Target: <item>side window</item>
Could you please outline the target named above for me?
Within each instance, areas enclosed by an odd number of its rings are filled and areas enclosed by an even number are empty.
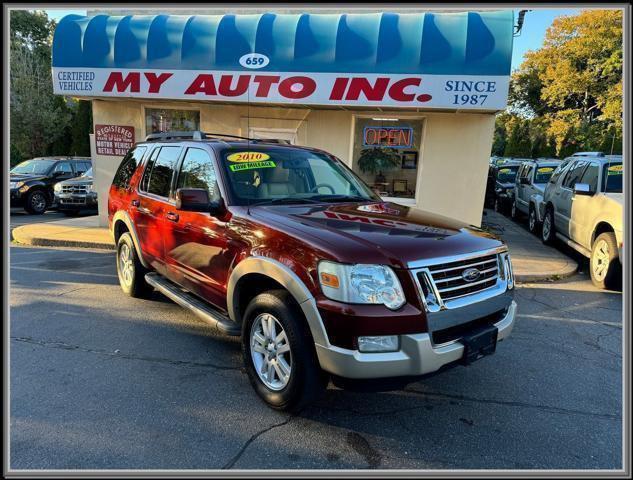
[[[584,173],[579,183],[589,184],[590,188],[592,192],[597,192],[599,172],[599,165],[595,163],[591,163],[587,168]]]
[[[113,180],[113,185],[119,188],[128,188],[131,179],[143,156],[147,149],[145,146],[140,146],[129,150],[119,166]]]
[[[175,167],[181,148],[176,146],[166,146],[161,148],[149,174],[147,192],[163,197],[169,197],[171,183]]]
[[[79,162],[78,165],[79,171],[76,173],[80,173],[82,174],[89,170],[91,168],[92,164],[89,162]]]
[[[569,162],[567,161],[563,161],[555,170],[551,177],[550,178],[549,182],[552,183],[556,183],[561,174],[565,171],[567,166]]]
[[[186,153],[183,160],[181,169],[179,173],[176,188],[201,188],[207,190],[212,201],[219,199],[220,195],[217,183],[217,177],[213,162],[208,153],[202,149],[194,148],[189,148]]]
[[[140,183],[140,190],[146,192],[148,187],[149,179],[153,166],[159,153],[161,148],[157,146],[152,152],[148,160],[147,160],[142,179]]]
[[[532,174],[533,169],[533,165],[529,164],[527,164],[523,166],[523,168],[521,176],[523,178],[530,179]]]
[[[587,164],[587,161],[582,160],[574,163],[568,171],[564,180],[563,181],[562,186],[566,188],[573,189],[575,184],[580,182],[583,172]]]
[[[73,170],[71,164],[68,162],[58,162],[53,171],[56,172],[61,172],[65,174],[73,174]]]

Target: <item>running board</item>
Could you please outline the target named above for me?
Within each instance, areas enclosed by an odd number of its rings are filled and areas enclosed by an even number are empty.
[[[589,258],[591,257],[591,251],[580,245],[572,240],[557,232],[555,234],[556,238],[586,257]]]
[[[154,272],[145,274],[145,279],[147,283],[176,303],[192,311],[198,317],[211,325],[226,335],[233,336],[239,336],[241,332],[240,326],[227,317],[222,314],[206,303],[192,294],[182,289],[178,286],[164,277]]]

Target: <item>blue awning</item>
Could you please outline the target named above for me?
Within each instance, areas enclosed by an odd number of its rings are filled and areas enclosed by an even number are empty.
[[[63,18],[54,32],[52,67],[67,68],[216,70],[245,71],[239,59],[247,53],[263,54],[271,60],[260,72],[338,72],[359,73],[465,75],[510,75],[514,18],[512,10],[456,13],[294,14],[221,15],[213,16],[150,15],[118,16],[98,15],[93,17],[70,15]]]

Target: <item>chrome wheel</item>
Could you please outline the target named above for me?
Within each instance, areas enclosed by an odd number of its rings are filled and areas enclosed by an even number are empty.
[[[276,391],[282,390],[289,382],[292,369],[292,356],[287,336],[281,324],[272,314],[262,313],[256,317],[251,328],[250,337],[250,347],[252,360],[260,380],[270,389]]]
[[[119,276],[121,280],[126,286],[130,286],[132,283],[134,275],[134,263],[131,250],[129,246],[125,243],[120,246],[118,263],[119,269]]]
[[[548,214],[546,214],[543,224],[543,238],[547,240],[548,240],[551,234],[551,216]]]
[[[511,216],[513,219],[517,217],[517,214],[516,205],[514,202],[511,207]]]
[[[535,230],[536,226],[536,221],[535,212],[532,208],[532,210],[530,210],[529,219],[529,229],[532,233]]]
[[[595,247],[591,260],[591,266],[594,278],[599,281],[603,281],[608,271],[610,263],[610,255],[608,243],[604,240],[599,240]]]

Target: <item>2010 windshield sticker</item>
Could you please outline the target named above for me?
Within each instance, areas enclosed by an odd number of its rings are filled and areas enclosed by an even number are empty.
[[[553,171],[554,169],[551,167],[540,167],[542,168],[538,168],[537,172],[540,173],[548,173]]]
[[[267,160],[266,161],[246,162],[242,161],[233,165],[229,165],[229,169],[233,172],[236,172],[245,170],[265,168],[272,168],[276,167],[275,161]]]
[[[227,160],[234,162],[253,162],[269,160],[270,156],[267,154],[260,152],[245,151],[243,152],[237,152],[227,156]]]
[[[622,175],[623,167],[622,163],[618,165],[615,165],[608,167],[608,175]]]
[[[504,168],[499,170],[499,173],[510,173],[511,171],[512,170],[508,168]]]

